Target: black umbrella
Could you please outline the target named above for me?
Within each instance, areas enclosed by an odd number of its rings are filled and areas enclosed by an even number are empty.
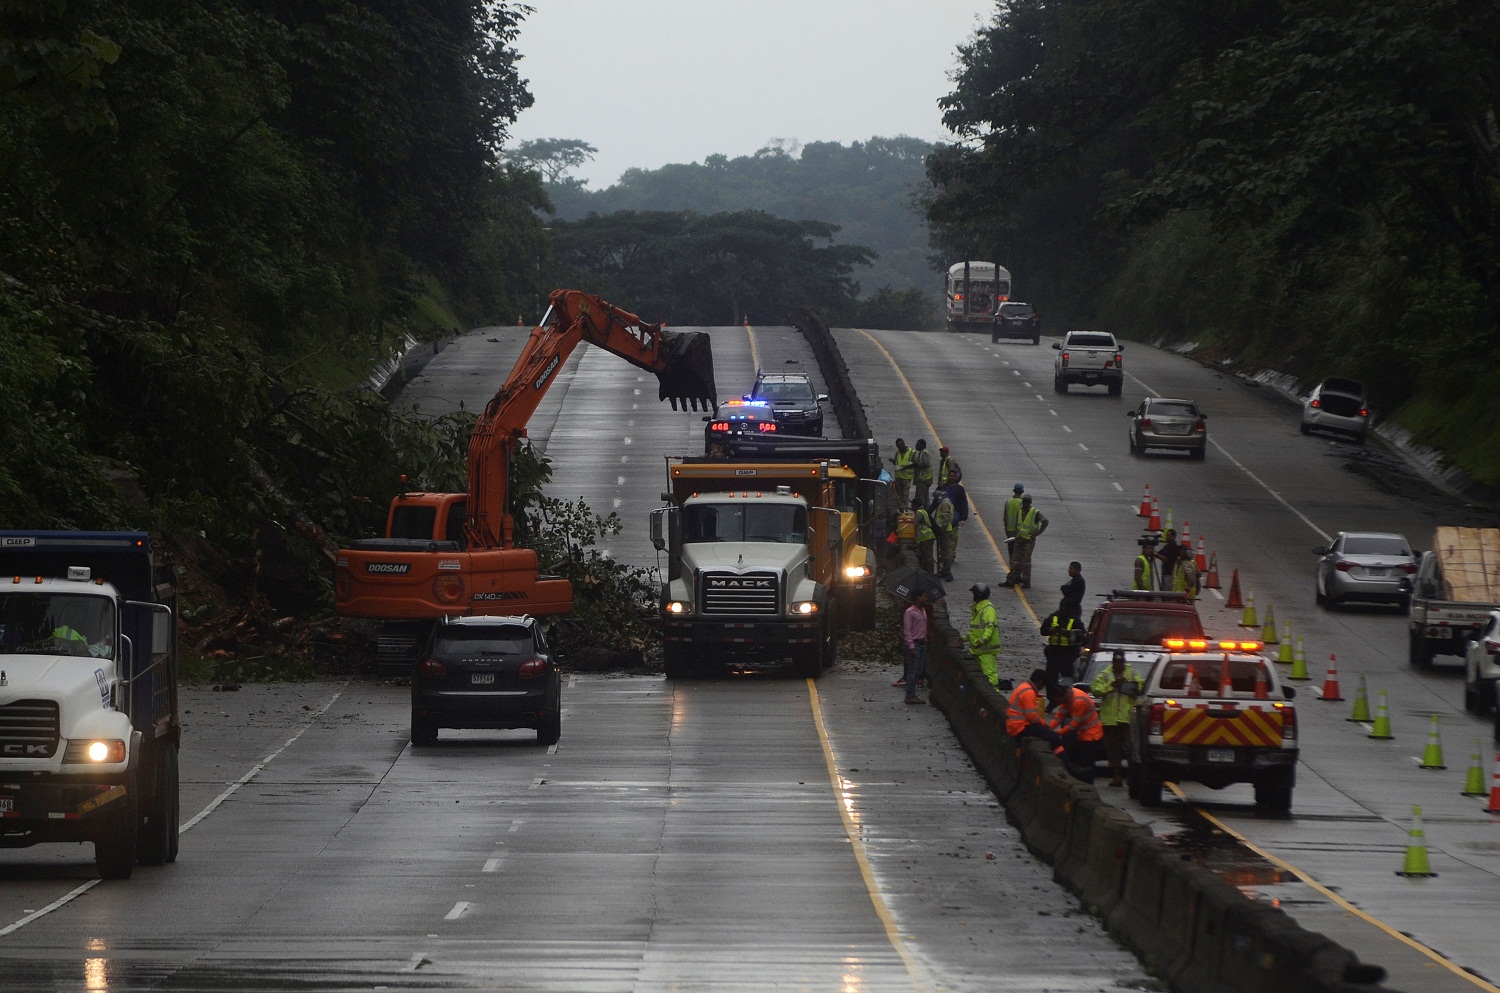
[[[932,603],[947,595],[944,586],[936,577],[914,566],[907,566],[895,570],[887,575],[885,582],[886,587],[894,596],[908,603],[914,602],[918,594],[926,594]]]

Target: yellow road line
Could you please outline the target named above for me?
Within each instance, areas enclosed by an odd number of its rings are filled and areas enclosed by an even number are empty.
[[[752,361],[754,368],[758,374],[760,371],[760,362],[758,354],[758,349],[756,337],[752,326],[747,323],[743,326],[749,339]]]
[[[1175,783],[1170,786],[1179,797],[1193,807],[1197,814],[1256,854],[1289,873],[1331,901],[1344,911],[1355,916],[1423,955],[1433,963],[1488,993],[1500,993],[1500,988],[1465,970],[1425,945],[1358,908],[1302,870],[1257,845],[1209,812],[1194,804]]]
[[[897,363],[885,347],[867,331],[860,329],[861,333],[886,357],[892,369],[903,384],[922,421],[937,446],[941,446],[942,442],[936,429],[926,414],[925,409],[914,390]],[[990,530],[984,522],[975,500],[970,496],[970,516],[980,528],[1004,571],[1009,571],[1009,564]],[[1020,587],[1010,587],[1033,622],[1039,624],[1040,622],[1023,591]]]
[[[875,878],[854,812],[851,791],[837,771],[838,767],[822,712],[820,697],[814,680],[807,678],[810,704],[826,767],[842,821],[870,900],[891,945],[904,965],[916,991],[931,991],[933,986],[924,969],[907,944]]]

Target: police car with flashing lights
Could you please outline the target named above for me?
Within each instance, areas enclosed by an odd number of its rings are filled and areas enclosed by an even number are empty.
[[[728,400],[721,404],[714,415],[705,416],[705,454],[724,458],[728,453],[722,442],[733,436],[774,434],[778,429],[773,406],[770,402],[741,399]]]
[[[1238,783],[1253,784],[1256,807],[1282,814],[1290,809],[1298,754],[1298,735],[1293,688],[1284,686],[1259,642],[1165,638],[1162,652],[1145,677],[1145,687],[1131,715],[1129,794],[1148,808],[1161,804],[1163,782],[1195,782],[1216,790]]]

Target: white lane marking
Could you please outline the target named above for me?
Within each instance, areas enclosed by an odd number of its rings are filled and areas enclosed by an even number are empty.
[[[633,443],[633,439],[627,436],[623,438],[623,442],[625,445],[629,445]]]
[[[202,810],[188,821],[179,826],[179,834],[188,831],[215,810],[229,797],[252,779],[296,740],[331,707],[347,687],[348,683],[343,683],[317,711],[308,716],[302,726],[289,738],[264,757],[243,776],[215,798]],[[32,922],[64,906],[99,884],[102,879],[94,879],[83,884],[39,910],[35,911],[0,929],[0,937],[12,933]]]
[[[513,819],[508,830],[508,833],[517,833],[524,821],[519,819]]]
[[[1020,370],[1013,370],[1013,375],[1020,376],[1021,374]]]
[[[639,408],[639,404],[634,404],[634,402],[631,406],[632,411],[633,410],[638,410]]]
[[[496,872],[503,863],[504,860],[500,858],[491,858],[486,861],[481,871],[484,873],[491,873]]]
[[[1004,365],[1009,366],[1011,365],[1007,359],[1005,362],[1004,360]]]
[[[1079,442],[1078,446],[1082,451],[1087,452],[1089,451],[1088,447],[1083,443]]]
[[[642,391],[638,388],[633,390],[633,395],[638,396],[642,395]]]
[[[414,972],[429,961],[424,953],[413,953],[403,971]]]
[[[1316,534],[1326,542],[1332,542],[1332,536],[1317,526],[1304,514],[1292,505],[1276,491],[1272,489],[1252,471],[1226,450],[1217,440],[1210,437],[1210,441],[1221,454],[1258,484],[1266,492],[1303,522]],[[1126,375],[1153,396],[1162,396],[1156,390],[1134,375],[1127,372]]]
[[[529,788],[530,789],[534,790],[546,783],[546,779],[543,777],[534,777]]]
[[[1044,397],[1039,394],[1035,395],[1037,400],[1045,403],[1046,401]]]
[[[1049,408],[1048,413],[1052,416],[1056,417],[1057,415],[1058,417],[1056,409]]]
[[[1023,385],[1027,388],[1033,388],[1031,383],[1023,380]]]
[[[445,916],[444,920],[455,920],[463,916],[472,905],[469,901],[459,901],[454,906]]]
[[[621,464],[629,462],[629,455],[622,455],[620,459]]]
[[[1106,471],[1105,467],[1102,463],[1095,462],[1094,464],[1098,470],[1102,471]]]
[[[1212,588],[1208,591],[1210,592],[1219,599],[1223,601],[1224,597],[1223,594],[1217,589],[1212,589]]]
[[[1112,482],[1111,485],[1113,485],[1118,492],[1123,492],[1123,487],[1117,482]]]
[[[1072,433],[1072,429],[1066,425],[1062,425],[1063,430],[1068,433]]]
[[[623,486],[626,481],[626,477],[622,475],[617,477],[617,486]]]
[[[612,499],[612,509],[618,510],[622,504],[622,499],[617,497]]]

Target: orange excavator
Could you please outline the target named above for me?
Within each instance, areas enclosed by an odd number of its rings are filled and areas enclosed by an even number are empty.
[[[673,409],[714,409],[716,397],[710,340],[704,332],[669,332],[599,298],[576,290],[555,290],[542,323],[533,329],[510,374],[478,418],[468,448],[468,488],[466,493],[407,492],[391,502],[384,538],[358,540],[338,552],[335,573],[335,608],[342,616],[380,619],[378,662],[383,666],[406,664],[435,619],[445,616],[510,614],[557,615],[572,610],[572,588],[566,579],[541,574],[535,550],[514,547],[508,489],[512,453],[561,366],[580,342],[589,342],[658,375],[659,399],[671,401]]]

